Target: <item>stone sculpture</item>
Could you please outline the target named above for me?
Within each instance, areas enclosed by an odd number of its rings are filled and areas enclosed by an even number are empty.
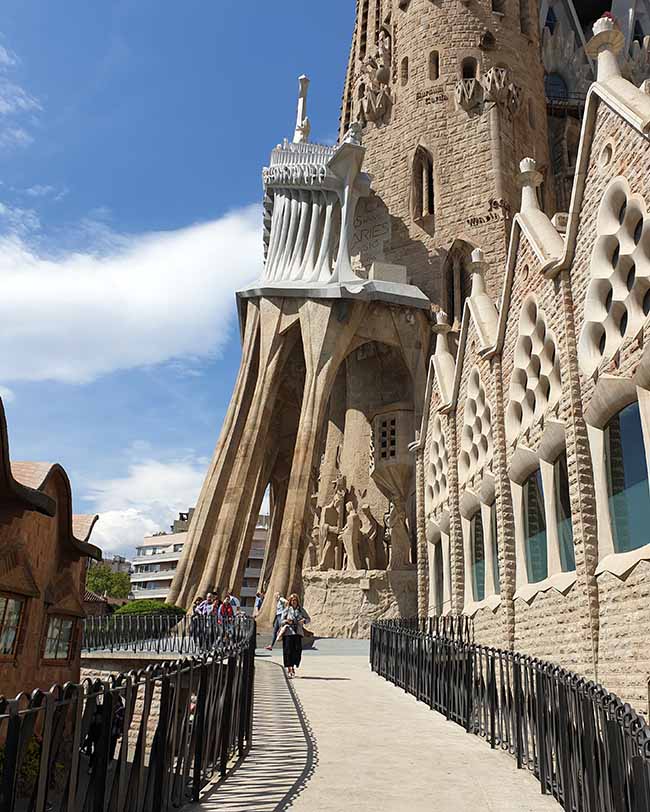
[[[395,502],[392,502],[386,517],[386,522],[390,532],[390,559],[387,570],[401,570],[410,569],[412,566],[410,562],[410,538],[406,520],[406,515],[402,506]]]
[[[365,564],[365,568],[369,570],[380,569],[385,569],[387,564],[383,541],[383,534],[379,534],[379,524],[372,514],[369,505],[363,504],[360,509],[360,514],[362,518],[361,532],[362,538],[362,558]]]
[[[378,47],[375,55],[366,57],[363,64],[358,84],[359,105],[358,118],[362,125],[369,121],[379,125],[385,123],[393,105],[393,100],[390,88],[390,77],[392,57],[391,39],[389,33],[383,28],[379,34]]]
[[[346,507],[347,518],[345,526],[339,534],[339,538],[342,543],[347,558],[345,570],[359,570],[364,569],[364,563],[361,557],[361,520],[352,502],[347,502]]]
[[[333,569],[341,569],[342,558],[339,537],[342,520],[342,509],[345,492],[338,487],[330,503],[322,508],[321,521],[319,528],[319,539],[321,558],[318,569],[322,571]]]

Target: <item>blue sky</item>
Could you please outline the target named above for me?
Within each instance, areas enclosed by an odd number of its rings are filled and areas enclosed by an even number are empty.
[[[298,74],[311,76],[310,109],[312,140],[330,142],[336,138],[341,93],[354,16],[354,0],[336,0],[326,9],[316,3],[218,0],[121,0],[69,0],[63,7],[41,0],[4,0],[0,31],[0,391],[6,411],[13,459],[61,461],[72,479],[76,512],[101,512],[96,539],[109,552],[128,552],[143,534],[162,528],[195,500],[226,409],[240,357],[233,291],[256,277],[261,261],[261,168],[274,144],[293,133]]]

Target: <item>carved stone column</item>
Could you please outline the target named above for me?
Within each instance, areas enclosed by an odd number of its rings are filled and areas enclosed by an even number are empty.
[[[426,537],[426,527],[424,501],[425,492],[424,471],[424,447],[419,443],[415,450],[416,468],[416,491],[417,541],[417,566],[418,588],[418,617],[428,617],[428,595],[429,591],[428,576],[429,569],[428,564],[428,553]]]
[[[275,563],[267,594],[286,594],[298,586],[301,575],[301,544],[303,525],[309,499],[312,468],[318,451],[317,442],[321,427],[326,415],[327,402],[339,367],[348,351],[359,324],[367,310],[367,302],[344,300],[333,301],[321,300],[305,300],[299,305],[300,323],[306,367],[305,383],[298,432],[288,488],[288,493]],[[271,601],[265,601],[258,620],[261,627],[270,627],[275,610]]]

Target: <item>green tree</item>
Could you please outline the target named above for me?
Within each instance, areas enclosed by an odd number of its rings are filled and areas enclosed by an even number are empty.
[[[130,591],[130,578],[127,573],[119,572],[113,572],[110,567],[104,564],[99,564],[88,569],[86,581],[86,587],[91,591],[103,596],[106,593],[109,597],[127,599]]]

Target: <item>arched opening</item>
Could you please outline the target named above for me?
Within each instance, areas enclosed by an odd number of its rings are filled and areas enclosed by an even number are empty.
[[[446,290],[446,304],[449,321],[454,329],[459,330],[462,319],[464,304],[471,291],[471,276],[470,265],[473,246],[463,240],[457,240],[452,246],[448,255],[444,275]]]
[[[473,597],[476,602],[482,601],[485,597],[485,555],[484,532],[481,511],[479,510],[471,520],[471,572]]]
[[[439,76],[439,54],[437,50],[430,51],[429,60],[429,78],[432,82],[438,80]]]
[[[467,57],[463,59],[461,66],[461,75],[463,79],[473,79],[477,78],[478,72],[478,65],[477,60],[473,57]]]
[[[576,570],[570,496],[568,470],[566,452],[563,452],[557,459],[554,464],[555,503],[556,511],[556,522],[558,537],[561,567],[564,572]]]
[[[529,475],[524,484],[524,522],[526,567],[528,583],[536,583],[545,579],[548,574],[547,533],[541,472],[539,467]]]
[[[421,146],[416,151],[413,163],[412,177],[411,200],[412,215],[414,220],[418,221],[434,215],[435,200],[433,161],[432,157],[428,151]]]
[[[550,33],[553,34],[558,21],[557,16],[553,8],[554,7],[549,7],[546,18],[545,23],[545,27],[549,29]]]
[[[409,76],[409,59],[407,56],[402,59],[401,64],[400,71],[401,85],[406,86],[408,82]]]
[[[367,34],[369,10],[369,0],[363,0],[360,31],[359,50],[359,58],[363,60],[365,58],[367,50]]]
[[[605,427],[605,447],[609,512],[615,553],[626,552],[645,545],[650,541],[650,504],[646,458],[639,404],[636,400],[616,414]]]
[[[442,541],[439,541],[434,547],[434,571],[435,587],[434,591],[435,601],[434,609],[437,616],[441,615],[443,611],[444,601],[444,566],[442,546]]]
[[[505,14],[505,0],[493,0],[491,5],[493,13],[501,14]]]

